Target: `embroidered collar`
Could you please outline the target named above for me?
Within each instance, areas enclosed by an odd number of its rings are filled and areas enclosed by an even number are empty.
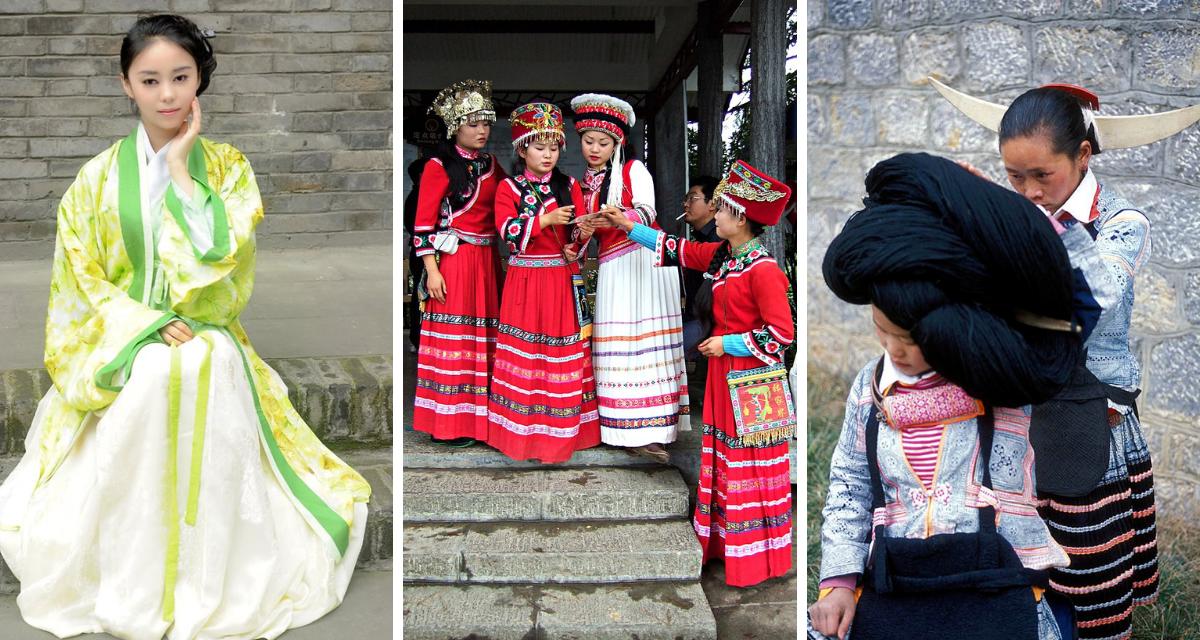
[[[769,257],[769,253],[762,245],[758,238],[755,238],[734,250],[730,258],[723,262],[714,276],[705,272],[705,277],[714,280],[720,280],[728,273],[742,271],[758,259],[764,257]]]
[[[593,192],[599,191],[607,174],[607,169],[595,170],[597,169],[588,168],[585,173],[582,186],[584,191]]]
[[[458,153],[462,158],[471,160],[479,158],[480,153],[478,151],[466,149],[455,143],[455,148]]]
[[[749,254],[755,249],[762,249],[762,245],[759,239],[756,237],[745,243],[732,251],[732,256],[735,258],[741,258]]]
[[[1055,217],[1062,219],[1064,215],[1068,215],[1081,223],[1086,224],[1096,219],[1099,214],[1097,206],[1096,207],[1099,191],[1098,181],[1089,167],[1080,184],[1058,211],[1054,212]]]
[[[971,397],[959,387],[939,377],[934,377],[938,382],[886,395],[883,399],[881,408],[888,425],[893,428],[902,430],[910,427],[926,427],[959,423],[982,415],[985,411],[982,402]]]
[[[531,181],[527,170],[523,175],[514,176],[513,180],[518,186],[521,193],[522,209],[521,216],[526,217],[532,216],[543,204],[544,198],[551,195],[551,188],[548,182],[541,182]]]
[[[553,174],[553,170],[546,172],[544,175],[540,177],[533,173],[526,167],[522,175],[527,182],[535,184],[548,184]]]

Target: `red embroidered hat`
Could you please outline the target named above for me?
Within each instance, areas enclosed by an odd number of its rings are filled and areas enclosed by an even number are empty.
[[[556,142],[565,147],[565,135],[563,127],[563,117],[561,109],[553,103],[535,102],[525,104],[514,109],[510,117],[510,121],[512,132],[512,144],[514,148],[533,142]]]
[[[577,133],[582,134],[587,131],[600,131],[611,135],[622,145],[627,143],[629,133],[636,120],[633,108],[628,102],[609,95],[588,93],[578,96],[571,101],[571,107],[575,114],[575,129]]]
[[[757,170],[742,160],[738,160],[733,166],[728,174],[718,185],[714,191],[714,198],[720,198],[723,202],[749,219],[766,226],[772,226],[777,224],[790,198],[792,191],[786,184]]]

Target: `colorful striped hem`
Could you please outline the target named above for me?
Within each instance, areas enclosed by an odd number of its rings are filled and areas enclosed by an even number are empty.
[[[743,545],[727,545],[725,548],[725,557],[746,557],[756,555],[767,551],[788,549],[791,545],[791,536],[790,531],[786,534],[778,537]]]
[[[594,322],[595,326],[622,325],[633,325],[664,320],[678,320],[678,315],[663,315],[665,316],[660,316],[635,320],[623,321],[611,320],[600,322]]]
[[[1060,567],[1055,570],[1066,574],[1079,575],[1085,575],[1118,568],[1119,566],[1132,561],[1134,553],[1130,552],[1105,565],[1084,569],[1078,569],[1070,567]]]
[[[516,423],[505,417],[492,412],[488,416],[489,421],[513,433],[524,436],[531,435],[544,435],[559,438],[572,438],[579,434],[579,424],[569,427],[558,427],[542,424],[531,424],[525,425]],[[580,424],[598,420],[598,417],[594,411],[583,414],[580,419]]]
[[[620,356],[620,357],[642,355],[649,353],[661,351],[668,351],[682,348],[682,342],[661,345],[650,348],[634,351],[594,351],[593,356],[598,358]]]
[[[1070,555],[1089,555],[1103,552],[1125,542],[1132,540],[1133,536],[1133,531],[1128,531],[1109,541],[1099,545],[1075,547],[1063,545],[1063,549]]]
[[[570,362],[584,358],[588,349],[587,342],[584,342],[583,350],[567,356],[557,357],[540,354],[529,353],[507,344],[503,343],[499,343],[496,347],[498,351],[506,351],[517,355],[526,359],[558,363]],[[497,365],[502,361],[497,360]]]
[[[414,406],[420,408],[432,410],[439,415],[448,415],[471,414],[482,417],[488,415],[488,409],[486,405],[482,405],[470,403],[462,403],[454,405],[445,405],[427,398],[417,397],[414,401]]]
[[[1132,569],[1127,569],[1113,578],[1104,582],[1086,587],[1071,587],[1060,583],[1053,579],[1049,581],[1050,586],[1056,591],[1061,593],[1073,595],[1081,595],[1104,590],[1118,585],[1122,582],[1132,577]]]
[[[635,335],[627,335],[599,336],[593,337],[593,343],[602,342],[628,342],[635,343],[657,337],[671,335],[682,335],[682,327],[671,328],[651,331]]]
[[[497,385],[510,389],[519,393],[542,396],[550,398],[565,399],[569,399],[580,398],[583,392],[581,388],[568,393],[555,393],[539,389],[526,389],[505,381],[498,378],[493,378],[492,382]]]
[[[1056,511],[1064,513],[1085,513],[1097,510],[1112,503],[1131,498],[1131,491],[1127,489],[1116,494],[1109,495],[1097,502],[1087,505],[1070,505],[1062,503],[1052,499],[1038,501],[1038,507],[1047,506]]]

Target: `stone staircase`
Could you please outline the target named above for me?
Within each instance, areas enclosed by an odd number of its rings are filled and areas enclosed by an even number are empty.
[[[408,431],[404,435],[403,635],[410,640],[445,640],[457,638],[520,639],[590,638],[716,640],[716,622],[700,584],[701,554],[689,522],[689,489],[678,471],[606,446],[583,450],[562,466],[513,461],[483,444],[459,450],[433,444],[426,434]]]
[[[266,359],[288,386],[292,403],[320,438],[345,461],[361,473],[373,488],[363,548],[358,559],[358,570],[392,574],[392,422],[393,388],[392,358],[388,356],[362,356],[358,357],[319,357]],[[0,481],[6,478],[24,453],[24,440],[40,399],[52,383],[43,369],[8,369],[0,372]],[[0,559],[0,594],[14,595],[20,586]]]

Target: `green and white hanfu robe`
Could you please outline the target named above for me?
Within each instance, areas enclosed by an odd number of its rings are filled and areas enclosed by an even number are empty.
[[[190,153],[191,197],[168,177],[165,147],[154,153],[140,125],[135,132],[86,163],[62,199],[57,216],[57,237],[46,333],[45,365],[55,385],[41,401],[26,440],[26,454],[0,489],[0,552],[22,584],[17,603],[27,623],[62,637],[96,631],[130,639],[270,638],[319,618],[342,601],[362,543],[370,489],[362,477],[328,450],[293,409],[281,378],[258,357],[238,319],[252,290],[255,260],[254,230],[264,211],[250,164],[236,148],[199,138]],[[173,319],[187,322],[196,337],[177,348],[164,345],[157,331]]]

